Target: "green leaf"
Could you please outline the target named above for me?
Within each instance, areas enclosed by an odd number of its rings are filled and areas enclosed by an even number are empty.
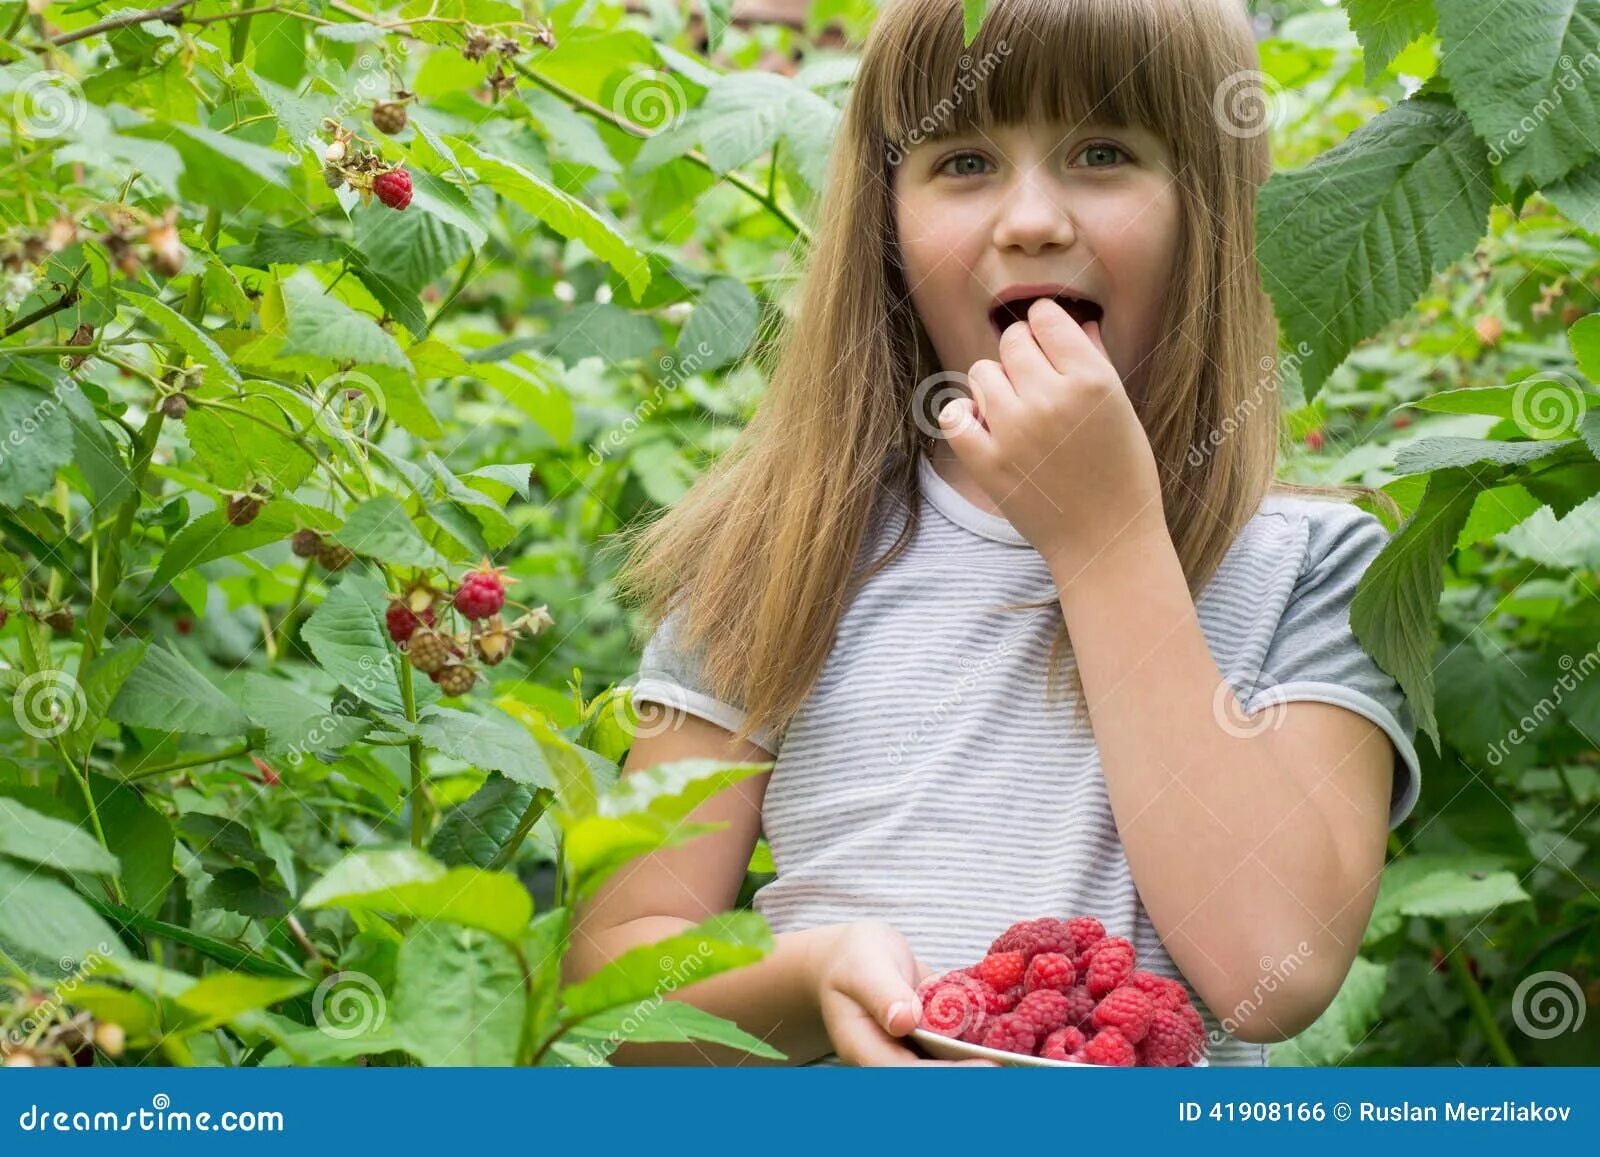
[[[1344,1062],[1377,1022],[1383,995],[1388,986],[1389,967],[1357,955],[1338,993],[1318,1020],[1292,1039],[1270,1047],[1269,1063],[1274,1066],[1334,1066]]]
[[[354,853],[331,868],[302,898],[303,906],[391,912],[407,917],[445,921],[479,929],[513,942],[525,931],[533,912],[532,899],[515,876],[468,867],[447,867],[416,849]]]
[[[1528,902],[1532,899],[1522,887],[1515,873],[1503,867],[1502,858],[1478,853],[1418,853],[1401,857],[1386,866],[1363,944],[1371,945],[1399,930],[1405,917],[1446,918],[1464,916],[1481,916],[1507,904]]]
[[[351,213],[356,250],[372,270],[414,294],[444,276],[453,265],[472,251],[471,241],[465,233],[428,212],[397,212],[373,203]]]
[[[203,977],[175,998],[175,1003],[185,1014],[185,1032],[193,1032],[227,1023],[242,1014],[277,1004],[306,992],[314,987],[315,981],[308,979],[297,980],[251,976],[235,973],[219,973]]]
[[[1590,314],[1577,321],[1568,331],[1568,340],[1579,368],[1591,382],[1600,383],[1600,314]]]
[[[520,360],[516,362],[474,363],[470,372],[499,393],[550,435],[557,445],[565,445],[572,437],[574,417],[571,401],[561,387],[530,368]]]
[[[152,294],[129,287],[117,287],[116,292],[135,309],[139,315],[153,322],[163,334],[192,358],[195,363],[202,363],[209,369],[205,379],[211,381],[219,379],[235,387],[242,386],[242,379],[230,360],[209,334]]]
[[[1592,233],[1600,233],[1600,161],[1594,161],[1575,169],[1559,181],[1548,185],[1541,190],[1542,195],[1571,220]],[[1600,380],[1590,374],[1591,381]]]
[[[0,853],[31,863],[62,870],[106,874],[118,871],[118,861],[91,836],[74,825],[27,808],[14,800],[0,797]]]
[[[389,563],[422,568],[442,568],[449,564],[422,536],[399,500],[391,495],[381,495],[364,502],[353,511],[343,526],[329,537],[359,554]]]
[[[215,908],[261,920],[278,921],[288,914],[292,901],[287,889],[275,881],[265,879],[254,871],[243,867],[226,869],[211,876],[195,893],[196,907]]]
[[[718,276],[710,281],[682,330],[677,345],[678,364],[673,368],[676,375],[708,372],[734,361],[745,353],[755,335],[759,309],[757,301],[741,280]]]
[[[1307,400],[1355,345],[1401,315],[1417,300],[1434,275],[1472,250],[1484,231],[1493,198],[1485,149],[1462,113],[1440,100],[1415,97],[1385,111],[1303,169],[1275,174],[1262,190],[1258,203],[1263,277],[1290,348],[1304,342],[1311,352],[1300,365]]]
[[[169,639],[166,647],[151,646],[112,702],[108,715],[116,721],[160,731],[215,736],[241,736],[250,725],[242,711],[176,650]]]
[[[706,52],[708,56],[716,54],[720,49],[724,33],[731,19],[732,0],[702,0],[707,40]]]
[[[1432,0],[1344,0],[1350,25],[1361,44],[1364,53],[1366,82],[1370,85],[1377,81],[1387,67],[1407,45],[1433,30],[1437,19]]]
[[[108,845],[116,848],[121,867],[118,876],[124,899],[134,912],[149,916],[159,911],[175,876],[174,860],[175,838],[171,822],[144,798],[136,787],[91,772],[88,779],[96,813]],[[83,831],[92,831],[92,824],[82,792],[72,792],[63,798],[63,807]]]
[[[1540,186],[1560,179],[1576,167],[1600,156],[1593,129],[1600,120],[1600,24],[1589,0],[1500,0],[1487,9],[1479,0],[1436,0],[1441,44],[1440,68],[1457,102],[1490,148],[1489,157],[1511,187],[1527,179]]]
[[[4,458],[0,460],[0,506],[21,506],[31,497],[51,491],[57,470],[72,460],[74,435],[67,411],[59,400],[41,391],[12,382],[0,384],[0,430],[8,435]]]
[[[1518,466],[1550,457],[1581,445],[1581,440],[1505,442],[1463,437],[1443,437],[1424,439],[1404,445],[1396,455],[1396,472],[1401,474],[1424,473],[1485,463],[1506,467]]]
[[[400,946],[394,1005],[396,1035],[406,1042],[406,1049],[427,1065],[476,1066],[507,1066],[515,1064],[526,1011],[526,996],[521,969],[511,947],[480,930],[426,921],[410,932]]]
[[[490,774],[478,791],[444,816],[429,843],[428,853],[446,864],[467,864],[482,868],[487,868],[516,829],[520,818],[532,803],[536,789],[495,772]]]
[[[1353,632],[1371,657],[1400,683],[1419,726],[1439,746],[1440,739],[1433,706],[1433,659],[1438,637],[1437,608],[1443,585],[1443,566],[1484,484],[1465,469],[1452,469],[1433,474],[1421,504],[1364,573],[1351,604],[1350,621]]]
[[[1472,511],[1455,544],[1457,548],[1490,540],[1518,525],[1541,509],[1544,503],[1522,486],[1510,485],[1497,487],[1481,493],[1474,503]]]
[[[227,522],[225,509],[217,508],[196,518],[172,539],[143,594],[150,595],[191,569],[216,559],[237,555],[281,541],[303,526],[325,531],[334,525],[334,519],[323,511],[282,500],[269,500],[253,521],[243,526],[233,526]]]
[[[500,712],[475,713],[434,705],[419,714],[416,730],[428,747],[480,769],[499,772],[518,782],[536,787],[556,788],[556,781],[544,751],[521,723]]]
[[[561,821],[566,870],[571,878],[574,898],[580,901],[589,897],[602,882],[628,862],[661,849],[680,845],[700,836],[720,830],[726,824],[706,824],[664,821],[652,816],[635,814],[621,817],[587,816],[579,818],[563,814]]]
[[[49,875],[0,858],[0,940],[0,948],[25,969],[46,979],[63,979],[74,975],[87,960],[126,956],[126,950],[112,928],[69,887]]]
[[[172,119],[120,128],[120,135],[162,142],[177,150],[185,167],[178,187],[185,196],[233,214],[241,213],[245,208],[263,209],[299,207],[289,190],[285,172],[291,161],[286,155],[198,125]]]
[[[740,1027],[733,1021],[716,1016],[684,1001],[663,1000],[656,1004],[647,1004],[636,1009],[624,1007],[613,1008],[584,1020],[571,1035],[602,1037],[619,1044],[626,1041],[675,1043],[702,1041],[723,1045],[757,1056],[778,1060],[786,1059],[786,1055]]]
[[[145,640],[127,639],[95,657],[81,677],[80,684],[83,692],[82,711],[73,729],[64,740],[65,747],[75,758],[82,759],[92,748],[98,731],[110,706],[133,671],[141,661],[147,647]]]
[[[667,822],[681,820],[710,798],[733,784],[771,770],[772,762],[745,764],[696,758],[671,762],[627,773],[597,800],[597,814],[609,817],[621,817],[642,813]]]
[[[325,291],[322,282],[311,272],[301,269],[280,283],[287,317],[287,340],[278,351],[279,356],[302,354],[328,358],[340,364],[374,364],[409,369],[409,363],[395,339],[381,328],[373,318],[354,309]]]
[[[638,946],[615,957],[583,980],[560,990],[564,1018],[582,1020],[608,1009],[654,1001],[667,992],[762,959],[772,949],[773,939],[764,917],[751,910],[716,915],[682,932],[652,944]]]
[[[649,264],[644,254],[629,241],[615,225],[584,204],[515,163],[484,153],[465,137],[446,137],[447,141],[464,163],[474,168],[479,181],[565,237],[581,241],[598,259],[615,267],[626,279],[636,299],[644,293],[650,278]]]
[[[353,694],[379,708],[398,713],[406,711],[398,684],[398,663],[386,644],[382,621],[385,605],[382,589],[374,580],[348,573],[301,628],[301,637],[325,670]]]
[[[963,45],[970,45],[979,33],[987,8],[988,0],[962,0],[963,22]]]
[[[527,729],[543,752],[547,764],[554,776],[557,798],[564,812],[578,818],[594,814],[597,806],[597,789],[588,764],[578,748],[555,732],[545,716],[536,709],[508,695],[495,699],[496,705]]]
[[[360,739],[374,726],[373,721],[350,714],[349,706],[340,709],[299,692],[289,680],[249,671],[244,677],[242,702],[252,724],[266,729],[267,736],[263,754],[301,756],[310,753],[334,754]]]
[[[233,490],[247,490],[254,481],[271,482],[275,490],[288,492],[299,486],[316,469],[316,459],[300,444],[283,436],[262,422],[236,412],[202,405],[192,407],[184,423],[185,434],[198,460],[216,486]],[[283,426],[282,412],[266,397],[254,397],[228,404],[278,426]]]
[[[524,1037],[524,1058],[528,1057],[546,1037],[555,1020],[558,1007],[562,964],[568,946],[572,910],[567,907],[558,907],[537,916],[520,942],[521,958],[525,963],[528,976],[530,993]]]

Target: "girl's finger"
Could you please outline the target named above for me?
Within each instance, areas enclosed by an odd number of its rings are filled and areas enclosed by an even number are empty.
[[[1059,376],[1059,372],[1046,355],[1028,324],[1018,323],[1008,326],[1000,341],[1000,362],[1012,384],[1030,381],[1045,381]]]
[[[1036,303],[1030,307],[1028,321],[1037,345],[1058,373],[1069,374],[1075,366],[1080,368],[1091,360],[1105,359],[1104,348],[1088,335],[1080,324],[1057,303],[1050,299],[1042,299],[1042,303]],[[1094,324],[1098,338],[1098,323]]]

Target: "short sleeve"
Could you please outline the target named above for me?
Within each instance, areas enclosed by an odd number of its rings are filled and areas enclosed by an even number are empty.
[[[635,702],[647,701],[667,705],[715,724],[732,733],[745,723],[746,714],[740,707],[712,696],[701,676],[701,649],[684,647],[680,638],[681,611],[675,609],[664,618],[647,642],[641,656],[639,670],[632,686],[632,695]],[[777,753],[781,738],[770,729],[757,728],[749,735],[752,741],[772,752]]]
[[[1388,542],[1388,531],[1374,515],[1347,503],[1308,500],[1306,557],[1263,661],[1261,674],[1244,707],[1250,713],[1279,702],[1315,701],[1341,705],[1371,720],[1390,737],[1398,754],[1388,824],[1392,830],[1409,814],[1420,792],[1421,768],[1414,744],[1415,721],[1400,686],[1363,648],[1350,627],[1350,607],[1362,575]]]

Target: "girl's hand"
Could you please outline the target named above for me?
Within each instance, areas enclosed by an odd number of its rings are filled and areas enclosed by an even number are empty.
[[[933,971],[918,961],[905,937],[888,923],[871,921],[839,925],[815,969],[817,1004],[835,1053],[849,1065],[875,1066],[953,1063],[994,1067],[992,1062],[979,1060],[958,1062],[933,1061],[920,1056],[898,1040],[917,1026],[922,1013],[915,985]]]
[[[1121,535],[1166,530],[1158,471],[1148,437],[1101,342],[1097,322],[1082,326],[1051,298],[1041,298],[1030,305],[1026,323],[1013,323],[1000,337],[1000,360],[980,359],[967,372],[972,397],[954,399],[940,411],[939,419],[956,455],[1006,517],[1055,568],[1087,562]]]

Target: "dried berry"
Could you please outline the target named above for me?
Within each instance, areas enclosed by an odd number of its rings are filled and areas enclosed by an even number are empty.
[[[172,393],[163,398],[161,405],[162,412],[167,418],[175,420],[183,420],[188,412],[189,404],[186,397],[180,393]]]
[[[355,553],[338,543],[323,542],[319,548],[317,556],[319,561],[324,568],[331,572],[335,572],[343,569],[355,561]]]
[[[229,498],[226,508],[226,518],[230,525],[238,527],[247,525],[255,520],[263,505],[263,501],[259,495],[252,494],[235,494]]]
[[[61,634],[68,634],[73,630],[75,623],[75,616],[70,606],[62,605],[51,609],[44,615],[44,622],[54,631]]]
[[[319,533],[310,529],[300,529],[292,536],[291,547],[293,554],[302,558],[312,558],[317,556],[322,549],[323,541]]]
[[[407,124],[407,113],[403,103],[395,101],[381,101],[374,104],[371,114],[372,124],[385,134],[394,135],[404,130]]]

